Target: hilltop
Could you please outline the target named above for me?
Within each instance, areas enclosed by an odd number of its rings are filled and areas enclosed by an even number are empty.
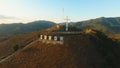
[[[49,44],[43,43],[37,39],[28,44],[25,48],[21,49],[14,53],[11,57],[4,61],[5,62],[0,63],[0,67],[3,68],[120,68],[120,54],[119,56],[120,48],[120,44],[115,41],[109,38],[105,35],[102,32],[90,29],[89,29],[85,31],[80,32],[82,33],[78,35],[66,35],[64,40],[64,44]],[[55,30],[60,30],[58,29],[54,27],[55,28],[52,28],[40,31],[38,34],[34,33],[37,35],[40,34],[50,34]]]

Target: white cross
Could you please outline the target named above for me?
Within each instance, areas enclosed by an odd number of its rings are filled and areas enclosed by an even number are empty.
[[[70,19],[69,20],[68,15],[65,20],[66,20],[66,29],[64,30],[68,31],[68,28],[69,24],[68,23]]]

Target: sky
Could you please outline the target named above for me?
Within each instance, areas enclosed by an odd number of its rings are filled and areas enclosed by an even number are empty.
[[[70,21],[76,22],[77,21],[81,21],[85,20],[92,19],[100,17],[120,17],[120,0],[0,0],[0,23],[25,23],[38,20],[45,20],[52,21],[58,23],[64,22],[67,15],[69,17]]]

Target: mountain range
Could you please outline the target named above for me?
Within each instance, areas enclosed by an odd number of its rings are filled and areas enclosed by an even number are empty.
[[[109,34],[113,33],[111,34],[116,33],[120,33],[120,17],[107,17],[109,18],[103,17],[99,17],[101,18],[92,19],[83,21],[75,22],[69,22],[69,26],[74,26],[79,28],[83,30],[88,29],[93,29],[101,31],[107,34]],[[60,25],[65,25],[65,21],[64,23],[60,23]]]
[[[20,23],[6,24],[0,24],[0,35],[5,34],[18,34],[29,33],[34,31],[38,31],[39,30],[49,28],[55,25],[55,23],[50,21],[44,21],[40,20],[42,21],[36,21],[30,22],[26,24]]]
[[[77,22],[75,23],[75,27],[76,26],[82,29],[89,29],[87,28],[95,29],[101,31],[105,33],[120,33],[120,17],[112,17],[108,18],[102,17],[100,18],[98,18],[85,21]]]
[[[103,17],[99,17],[101,18],[92,19],[84,21],[76,22],[71,22],[68,24],[79,28],[84,30],[85,29],[90,29],[88,28],[98,30],[103,32],[106,33],[120,33],[120,17],[111,17],[107,18]],[[35,22],[30,22],[26,24],[20,23],[6,24],[0,24],[0,35],[4,35],[2,34],[6,35],[17,34],[29,33],[35,31],[36,31],[47,28],[54,26],[56,23],[49,21],[33,21]],[[59,23],[60,25],[64,25],[66,23]]]

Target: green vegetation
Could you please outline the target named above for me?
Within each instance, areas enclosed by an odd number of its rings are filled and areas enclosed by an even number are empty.
[[[13,47],[14,51],[17,51],[19,49],[19,45],[14,45]]]

